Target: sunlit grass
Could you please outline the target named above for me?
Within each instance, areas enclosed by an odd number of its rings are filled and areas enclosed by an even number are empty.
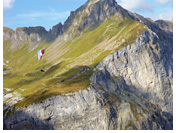
[[[5,39],[3,45],[4,51],[3,55],[5,60],[10,61],[7,67],[12,67],[17,66],[14,69],[7,71],[7,75],[4,75],[3,82],[3,88],[12,88],[16,91],[20,92],[24,98],[24,100],[17,103],[16,107],[24,107],[29,105],[35,102],[40,102],[52,96],[59,95],[65,93],[73,92],[85,89],[90,85],[90,78],[93,73],[92,69],[107,56],[112,53],[124,47],[133,43],[137,38],[143,31],[147,30],[144,25],[140,23],[129,18],[117,21],[117,17],[113,17],[113,18],[106,21],[93,30],[89,30],[85,31],[82,35],[76,37],[72,40],[70,40],[63,44],[58,45],[58,47],[56,42],[52,53],[47,51],[52,51],[49,43],[44,42],[39,45],[35,50],[29,51],[29,43],[21,44],[19,48],[12,51],[10,50],[11,42]],[[74,75],[87,65],[91,69],[83,73],[61,83],[59,82],[70,77]],[[41,61],[37,61],[37,50],[43,48],[46,50],[46,51]],[[111,49],[105,50],[104,47],[112,44],[108,41],[116,42]],[[48,55],[51,57],[55,57],[53,60],[45,57]],[[39,69],[44,69],[45,71],[43,74]],[[25,89],[25,91],[21,92],[20,89],[21,88]],[[122,39],[126,39],[123,43]],[[103,46],[100,42],[104,42]],[[63,51],[67,51],[66,52],[62,54]],[[88,62],[87,64],[84,62]]]

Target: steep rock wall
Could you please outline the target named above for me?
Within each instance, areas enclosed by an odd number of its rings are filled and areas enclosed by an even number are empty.
[[[119,87],[123,85],[122,89],[136,94],[144,98],[149,100],[153,103],[157,103],[162,107],[163,111],[166,111],[172,113],[172,108],[173,110],[172,103],[172,94],[173,88],[172,90],[173,80],[172,82],[173,74],[173,65],[172,58],[173,60],[172,42],[164,42],[160,41],[158,37],[155,33],[150,30],[145,32],[136,40],[134,44],[128,46],[110,55],[103,60],[95,69],[100,70],[105,69],[111,76],[116,77],[121,81]],[[102,83],[106,85],[106,82]],[[106,88],[110,88],[108,85]],[[97,82],[96,80],[93,82]],[[101,77],[103,76],[98,76]]]
[[[168,120],[165,114],[161,110],[160,108],[146,101],[143,101],[135,95],[126,93],[127,92],[121,92],[121,96],[114,95],[113,93],[106,92],[105,90],[101,89],[99,85],[93,85],[85,90],[60,96],[52,97],[38,104],[33,104],[25,108],[21,108],[17,110],[14,114],[8,117],[4,117],[4,129],[29,129],[42,130],[46,129],[65,130],[71,130],[75,129],[80,130],[86,129],[87,130],[106,130],[110,129],[112,130],[117,129],[121,130],[128,129],[172,129],[172,124]]]

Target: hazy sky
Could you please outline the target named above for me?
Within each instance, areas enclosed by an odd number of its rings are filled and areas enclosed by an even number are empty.
[[[68,17],[70,13],[70,11],[74,11],[75,10],[85,3],[88,0],[3,0],[3,26],[11,28],[15,30],[18,27],[40,26],[41,26],[45,27],[47,31],[48,30],[52,28],[52,27],[60,22],[64,23],[64,22]],[[154,20],[161,19],[172,20],[173,18],[173,0],[116,0],[119,5],[120,5],[126,9],[139,14],[145,17],[149,17]]]

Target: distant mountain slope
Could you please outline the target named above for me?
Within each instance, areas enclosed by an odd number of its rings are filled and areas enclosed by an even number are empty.
[[[25,128],[26,123],[26,129],[45,129],[45,122],[48,129],[128,129],[172,129],[173,111],[172,97],[173,73],[173,23],[163,20],[153,21],[136,14],[127,11],[117,4],[115,0],[89,0],[75,11],[72,11],[70,15],[63,25],[60,23],[54,26],[50,31],[46,31],[44,27],[30,27],[18,28],[14,31],[6,27],[3,30],[3,66],[4,74],[3,78],[4,106],[4,129],[18,129]],[[95,111],[85,105],[87,100],[73,100],[75,105],[71,105],[70,111],[61,108],[66,106],[53,103],[58,97],[61,101],[67,99],[75,99],[84,92],[91,99],[101,103],[100,105],[89,100],[90,106],[95,107]],[[85,115],[81,116],[85,111],[76,106],[77,104],[87,108],[89,116],[93,111],[92,119],[88,119]],[[41,61],[37,61],[37,49],[45,49],[45,53]],[[94,119],[102,120],[99,118],[104,115],[103,110],[108,115],[101,118],[107,122],[103,124],[99,122],[95,123]],[[85,124],[77,123],[73,120],[79,121],[80,116],[84,122],[90,121],[90,126],[85,126]],[[13,104],[6,98],[11,95],[17,99]],[[37,108],[48,110],[40,114],[36,112]],[[52,108],[53,114],[56,118],[49,116],[50,107]],[[66,117],[76,117],[68,122]],[[73,112],[75,107],[77,111],[76,115],[68,112]],[[66,123],[74,122],[71,128]],[[59,109],[62,115],[57,116]],[[24,125],[19,123],[25,119]],[[53,106],[59,106],[57,111]],[[18,120],[11,118],[19,116]],[[132,116],[128,119],[124,115]],[[57,123],[57,121],[61,119],[64,121]],[[91,90],[92,96],[87,93]],[[12,122],[13,128],[8,124]],[[39,70],[44,69],[44,74]],[[35,114],[29,111],[34,110]],[[37,121],[40,121],[37,128]],[[100,111],[100,115],[95,114]],[[32,124],[27,124],[30,120]],[[64,96],[68,94],[72,96]],[[155,123],[152,127],[151,123]],[[71,101],[66,104],[71,104]]]

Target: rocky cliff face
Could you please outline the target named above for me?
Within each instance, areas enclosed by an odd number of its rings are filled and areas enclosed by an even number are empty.
[[[57,38],[58,36],[63,34],[63,27],[62,23],[60,23],[56,25],[52,27],[52,28],[49,32],[52,36],[53,38]]]
[[[117,95],[106,91],[97,84],[95,84],[85,90],[60,96],[52,97],[46,100],[39,104],[33,104],[25,108],[21,108],[16,111],[13,115],[7,118],[4,118],[4,129],[33,129],[37,130],[52,129],[59,129],[66,130],[64,129],[91,130],[100,130],[117,129],[121,130],[130,129],[172,129],[172,123],[168,119],[165,113],[161,111],[159,107],[144,100],[140,98],[133,94],[118,90],[120,93]]]
[[[42,41],[49,41],[51,38],[47,31],[46,31],[44,27],[39,26],[37,27],[29,27],[17,28],[14,32],[12,29],[4,27],[3,30],[3,39],[5,40],[9,40],[12,44],[11,48],[12,50],[18,48],[19,45],[27,43],[30,43],[31,48],[35,48],[38,43]]]
[[[126,91],[130,92],[148,100],[153,103],[159,105],[163,111],[169,113],[168,119],[172,119],[173,111],[173,82],[173,64],[172,59],[173,57],[172,42],[168,41],[169,42],[161,42],[155,33],[149,30],[143,33],[142,36],[137,39],[135,43],[124,48],[105,58],[96,68],[100,71],[97,76],[105,73],[106,72],[109,76],[111,80],[101,78],[99,79],[95,78],[94,82],[97,83],[102,84],[104,88],[113,92],[116,93],[118,87]],[[98,76],[101,77],[106,77],[104,76]]]
[[[50,42],[57,38],[58,36],[63,34],[63,25],[60,23],[54,26],[48,31],[43,27],[42,26],[32,27],[25,27],[17,28],[14,32],[12,29],[5,27],[3,29],[3,39],[6,40],[10,41],[12,44],[11,50],[12,48],[12,50],[17,48],[18,46],[26,43],[30,43],[31,48],[35,48],[40,43],[44,41],[46,42]]]
[[[172,84],[173,72],[172,74],[173,66],[172,62],[173,52],[171,46],[174,45],[170,42],[165,43],[161,42],[156,34],[149,30],[143,33],[141,37],[138,38],[134,44],[130,45],[107,57],[96,67],[99,70],[105,69],[112,77],[117,77],[120,81],[121,85],[117,85],[119,86],[123,85],[123,89],[136,94],[144,98],[149,100],[153,103],[158,103],[162,107],[164,111],[171,112],[171,114],[173,109],[172,106]],[[104,86],[107,88],[112,88],[114,87],[108,86]],[[96,83],[99,82],[95,80]],[[106,82],[103,83],[106,84]]]

